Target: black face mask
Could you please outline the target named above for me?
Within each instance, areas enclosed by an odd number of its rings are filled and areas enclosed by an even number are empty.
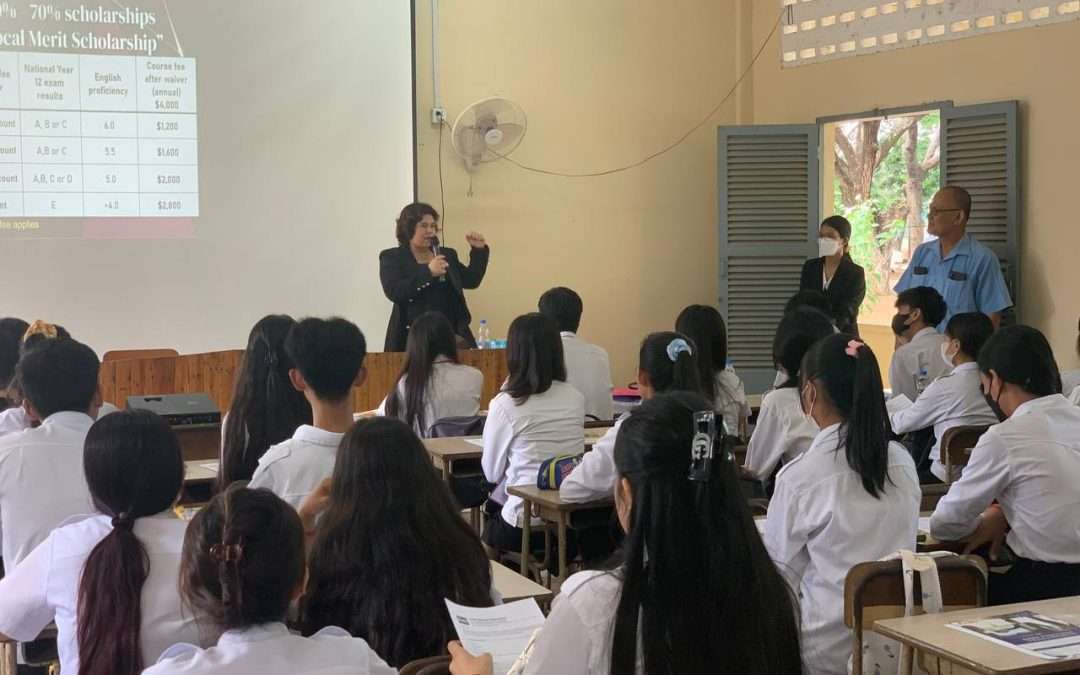
[[[909,314],[896,314],[891,321],[891,327],[894,333],[898,336],[902,336],[909,327],[907,323],[911,316],[910,312]]]
[[[1003,422],[1008,418],[999,405],[998,401],[996,401],[980,387],[980,391],[988,405],[997,418],[999,422]]]

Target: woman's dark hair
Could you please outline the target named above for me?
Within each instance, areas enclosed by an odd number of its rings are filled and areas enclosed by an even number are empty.
[[[408,334],[405,363],[399,376],[387,397],[386,414],[402,420],[412,428],[419,429],[423,434],[436,420],[425,420],[425,405],[428,397],[430,380],[434,372],[434,363],[437,358],[444,357],[453,363],[459,363],[456,337],[449,321],[444,314],[436,312],[426,312],[413,321]],[[404,401],[399,391],[398,383],[404,381]]]
[[[554,320],[538,313],[529,313],[516,318],[509,327],[507,346],[507,360],[509,376],[503,390],[512,396],[518,406],[524,404],[531,395],[544,393],[550,388],[553,381],[565,381],[567,376],[561,335]]]
[[[977,359],[980,372],[989,376],[992,369],[1003,382],[1019,386],[1025,391],[1036,396],[1046,396],[1062,393],[1062,379],[1051,348],[1043,333],[1032,327],[1023,325],[1014,325],[999,330],[990,337],[981,350]]]
[[[779,388],[797,387],[804,356],[811,346],[823,338],[835,334],[836,330],[831,318],[824,313],[808,307],[803,307],[786,314],[778,325],[773,342],[773,362],[779,368],[783,368],[788,377]]]
[[[440,217],[438,212],[429,204],[417,202],[404,207],[396,221],[396,237],[400,245],[408,246],[415,233],[417,224],[426,216],[430,216],[437,222]]]
[[[813,382],[819,398],[826,397],[833,405],[843,420],[837,452],[843,447],[848,465],[861,477],[862,485],[871,496],[878,498],[884,491],[886,481],[891,481],[888,475],[888,449],[892,432],[886,408],[878,361],[870,348],[851,335],[837,334],[822,339],[812,346],[803,359],[801,376],[803,384]]]
[[[823,220],[818,228],[829,227],[835,230],[845,242],[850,242],[851,239],[852,227],[850,223],[844,216],[834,215]]]
[[[714,445],[715,457],[706,480],[689,479],[695,432],[694,412],[713,410],[711,404],[699,394],[676,392],[661,395],[643,403],[622,425],[613,452],[619,476],[629,481],[632,498],[627,536],[621,547],[621,564],[614,573],[622,579],[622,588],[614,618],[610,674],[634,675],[639,652],[643,657],[643,671],[655,675],[699,675],[722,672],[755,675],[801,673],[796,599],[766,551],[741,490],[734,461],[723,448]]]
[[[303,604],[303,628],[308,635],[328,625],[341,626],[355,636],[364,638],[380,656],[396,668],[418,658],[444,653],[447,642],[456,637],[443,599],[471,606],[491,606],[491,570],[479,537],[462,517],[445,484],[432,469],[428,455],[417,435],[400,420],[385,417],[361,420],[344,436],[334,468],[329,501],[311,550],[308,585]]]
[[[234,390],[232,402],[224,432],[222,459],[217,488],[223,489],[234,481],[250,479],[260,459],[269,447],[290,438],[298,427],[312,422],[312,411],[304,395],[293,387],[289,378],[289,370],[294,367],[284,348],[285,338],[296,321],[287,315],[269,315],[258,321],[251,330]]]
[[[961,352],[965,355],[973,359],[977,358],[982,348],[994,332],[994,325],[988,316],[980,312],[958,313],[950,319],[945,330],[946,336],[959,341]]]
[[[701,392],[714,402],[722,395],[730,398],[734,397],[734,392],[722,390],[723,386],[716,377],[727,368],[727,331],[725,322],[717,309],[704,305],[691,305],[684,309],[677,318],[675,327],[676,331],[690,338],[695,348],[694,356],[697,363]]]
[[[78,645],[81,674],[113,673],[119,675],[137,675],[144,667],[140,642],[141,622],[141,592],[150,572],[150,560],[146,549],[132,530],[136,520],[170,509],[183,484],[184,466],[178,441],[167,423],[152,412],[135,410],[112,413],[95,422],[86,436],[83,460],[85,477],[94,505],[99,512],[112,518],[112,529],[93,549],[86,560],[78,590]]]
[[[15,372],[15,367],[19,358],[22,338],[29,326],[28,322],[15,318],[1,318],[0,323],[0,390],[5,390],[10,386]],[[10,407],[14,402],[3,396],[0,400],[0,410]]]
[[[264,623],[284,621],[294,594],[303,583],[305,571],[304,529],[296,510],[267,489],[251,489],[234,484],[214,497],[192,520],[185,534],[180,574],[180,593],[185,602],[195,613],[206,616],[223,629],[237,629]]]
[[[651,387],[658,393],[668,391],[688,391],[701,394],[703,389],[699,373],[698,358],[691,340],[681,333],[668,331],[649,334],[643,341],[639,353],[639,368],[649,376]],[[691,351],[677,350],[674,362],[669,354],[669,348],[676,339],[686,341],[691,347]]]

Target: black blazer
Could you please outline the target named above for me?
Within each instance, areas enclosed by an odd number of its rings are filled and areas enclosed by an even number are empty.
[[[456,317],[455,333],[464,339],[469,348],[475,348],[476,342],[470,328],[471,317],[463,290],[478,288],[485,275],[490,253],[490,248],[471,249],[469,266],[462,264],[456,251],[450,248],[440,247],[440,254],[446,257],[449,267],[446,278],[452,289],[457,306],[453,308],[440,307],[436,295],[428,291],[437,281],[431,274],[428,265],[417,263],[409,246],[400,246],[380,252],[380,278],[385,295],[394,304],[387,330],[384,349],[388,352],[398,352],[405,351],[409,326],[416,317],[427,311],[439,311],[449,316]]]
[[[845,254],[827,290],[823,288],[823,276],[824,258],[817,258],[806,261],[803,266],[801,274],[800,290],[812,290],[823,292],[829,300],[832,310],[832,315],[839,329],[843,332],[859,335],[857,319],[860,306],[866,295],[865,271]]]

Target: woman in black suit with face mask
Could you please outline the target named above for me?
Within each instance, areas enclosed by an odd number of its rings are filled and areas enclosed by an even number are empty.
[[[404,207],[396,222],[396,236],[400,246],[380,252],[380,278],[385,295],[394,305],[387,331],[384,349],[388,352],[405,352],[409,327],[415,318],[428,311],[439,312],[448,318],[461,346],[475,349],[476,343],[470,328],[471,317],[463,290],[478,288],[486,272],[490,251],[483,236],[475,231],[465,235],[471,251],[468,266],[462,263],[454,249],[437,246],[439,227],[439,213],[428,204],[415,203]]]
[[[857,316],[866,293],[865,270],[851,259],[849,252],[851,233],[851,225],[847,219],[841,216],[831,216],[823,221],[819,229],[819,257],[806,261],[802,268],[800,290],[812,290],[824,293],[830,302],[832,318],[841,332],[858,335]]]

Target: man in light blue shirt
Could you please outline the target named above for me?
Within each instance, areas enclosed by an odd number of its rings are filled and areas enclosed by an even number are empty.
[[[913,287],[928,286],[937,290],[945,299],[948,311],[944,319],[936,328],[940,333],[952,315],[969,312],[982,312],[990,317],[996,328],[1000,323],[1001,313],[1013,304],[1007,288],[998,258],[990,249],[966,234],[966,226],[970,218],[972,199],[967,191],[956,186],[946,186],[936,193],[929,208],[928,231],[938,239],[923,243],[915,251],[907,269],[893,290],[899,293]]]

